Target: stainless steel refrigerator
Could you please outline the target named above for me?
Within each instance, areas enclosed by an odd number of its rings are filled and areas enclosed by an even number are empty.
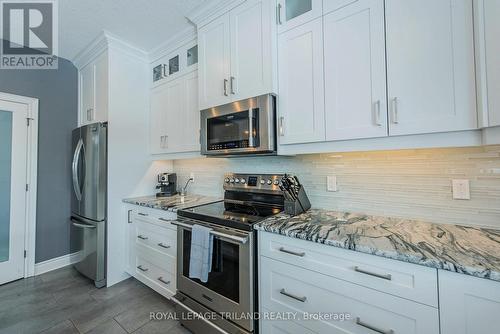
[[[107,225],[106,221],[107,203],[107,123],[94,123],[73,130],[72,135],[73,158],[71,167],[73,189],[72,193],[71,240],[72,251],[78,251],[81,259],[74,267],[82,274],[93,280],[98,288],[106,286],[106,253]]]

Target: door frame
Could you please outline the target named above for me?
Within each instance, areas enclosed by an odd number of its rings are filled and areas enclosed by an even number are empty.
[[[27,186],[26,197],[25,220],[25,246],[26,256],[24,260],[24,278],[34,276],[35,272],[36,227],[37,196],[38,138],[38,125],[39,103],[38,98],[29,97],[0,92],[0,100],[27,105],[26,106],[28,110],[27,129],[27,159],[26,182]]]

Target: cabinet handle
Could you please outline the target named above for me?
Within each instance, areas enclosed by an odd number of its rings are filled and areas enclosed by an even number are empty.
[[[159,244],[158,242],[158,246],[162,248],[167,249],[171,248],[172,247],[168,245],[164,245],[164,244],[160,242]]]
[[[234,87],[234,83],[235,77],[231,76],[230,79],[230,93],[234,95],[235,93]]]
[[[166,281],[162,278],[164,277],[159,277],[157,280],[165,284],[166,285],[168,285],[172,282],[170,281]]]
[[[165,135],[164,138],[165,138],[164,141],[164,148],[168,148],[168,135]]]
[[[88,108],[90,109],[87,109],[87,121],[92,121],[92,108]]]
[[[138,215],[144,216],[148,216],[148,214],[143,213],[139,212]]]
[[[160,220],[166,222],[171,222],[171,220],[163,218],[159,217],[161,218],[157,218]]]
[[[360,326],[368,329],[381,334],[392,334],[396,333],[391,329],[387,330],[383,330],[376,327],[368,324],[364,322],[358,317],[356,319],[356,324]]]
[[[136,267],[138,268],[136,269],[142,270],[140,271],[146,272],[150,269],[146,268],[145,269],[142,265],[140,265]]]
[[[277,6],[277,24],[282,25],[281,14],[281,12],[282,6],[280,2]]]
[[[142,240],[148,240],[148,237],[146,237],[142,235],[139,235],[136,237]]]
[[[127,213],[128,217],[128,223],[131,224],[132,223],[131,218],[131,214],[132,210],[128,210],[128,215]]]
[[[227,89],[227,85],[228,81],[229,80],[225,79],[223,81],[223,86],[224,96],[228,96]]]
[[[399,123],[398,116],[398,98],[396,97],[394,97],[392,101],[392,121],[394,124],[398,124]]]
[[[380,100],[377,100],[375,103],[375,124],[378,126],[382,126],[381,119],[381,104]]]
[[[279,120],[279,134],[280,136],[284,136],[284,118],[282,115]]]
[[[390,274],[379,274],[375,273],[362,269],[357,266],[355,266],[354,269],[354,271],[364,274],[379,278],[387,280],[392,280],[392,275]]]
[[[280,246],[279,251],[282,252],[293,255],[301,257],[304,257],[306,253],[304,252],[296,252],[288,250],[283,247],[281,247]]]
[[[303,296],[302,297],[291,294],[287,292],[286,291],[283,287],[280,291],[280,295],[281,294],[288,297],[296,300],[301,302],[305,302],[307,299],[307,297]]]

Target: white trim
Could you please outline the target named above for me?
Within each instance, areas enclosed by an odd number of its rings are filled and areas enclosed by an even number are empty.
[[[55,258],[44,261],[36,264],[34,268],[34,275],[38,275],[52,271],[66,266],[74,264],[80,261],[82,257],[82,252],[76,252],[69,254],[65,255]]]
[[[35,98],[5,93],[0,92],[0,100],[23,104],[27,105],[28,111],[28,117],[31,118],[30,125],[27,130],[27,145],[28,143],[26,181],[29,186],[26,196],[25,227],[25,249],[27,253],[24,263],[24,277],[29,277],[34,275],[35,269],[36,230],[37,189],[38,143],[38,116],[39,100]]]
[[[187,19],[195,24],[199,28],[236,7],[246,0],[210,0],[205,2],[193,10],[191,12],[187,17]]]
[[[149,62],[152,63],[158,60],[164,56],[187,44],[197,40],[197,32],[194,26],[190,26],[176,34],[149,52]]]

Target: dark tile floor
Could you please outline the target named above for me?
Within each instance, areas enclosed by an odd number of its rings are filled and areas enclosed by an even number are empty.
[[[0,334],[29,334],[33,333],[54,334],[76,334],[80,333],[99,334],[125,334],[129,333],[140,334],[186,334],[190,332],[185,329],[175,320],[150,320],[150,312],[173,312],[173,306],[169,301],[133,278],[128,279],[109,288],[96,289],[90,280],[83,277],[71,267],[67,267],[28,279],[20,280],[0,286]]]

